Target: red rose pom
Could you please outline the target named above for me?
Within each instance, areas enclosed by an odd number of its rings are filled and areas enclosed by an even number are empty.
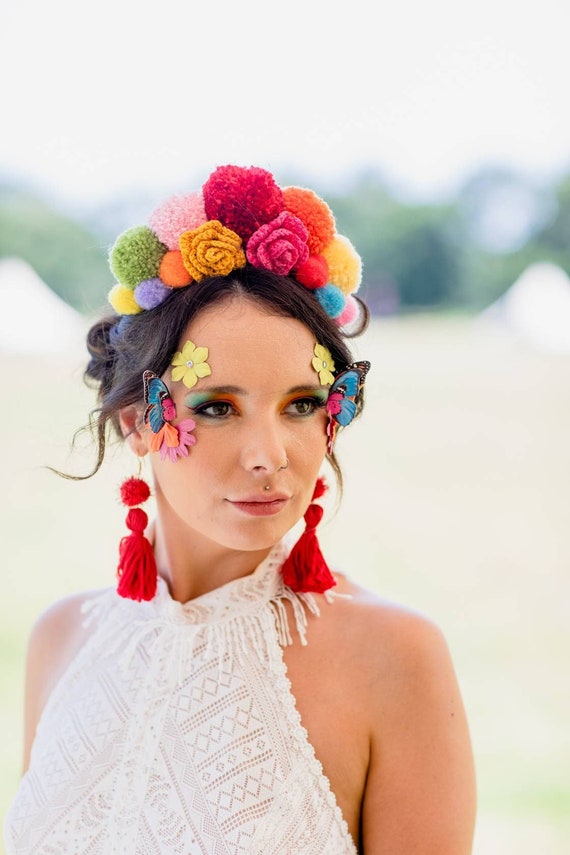
[[[147,501],[150,496],[150,489],[147,483],[142,479],[135,477],[130,477],[123,482],[120,489],[121,500],[123,504],[129,507],[134,507]]]
[[[202,189],[206,214],[209,220],[217,220],[236,233],[245,241],[262,225],[274,219],[284,208],[282,192],[270,172],[258,167],[242,167],[227,165],[217,168],[208,178]]]

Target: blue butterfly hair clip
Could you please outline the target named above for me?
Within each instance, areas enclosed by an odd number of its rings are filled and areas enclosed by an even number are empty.
[[[196,425],[193,419],[183,419],[176,425],[172,424],[176,416],[176,407],[166,384],[153,371],[145,370],[143,374],[143,383],[144,399],[146,406],[144,414],[144,423],[150,427],[152,432],[149,442],[150,451],[159,452],[163,460],[167,457],[174,462],[180,457],[187,457],[189,447],[195,444],[196,438],[191,432]]]
[[[338,374],[330,388],[326,408],[329,418],[327,427],[328,443],[328,454],[332,453],[336,432],[339,426],[345,427],[351,423],[355,416],[357,411],[356,401],[363,387],[370,365],[370,361],[361,361],[350,364],[345,370]]]

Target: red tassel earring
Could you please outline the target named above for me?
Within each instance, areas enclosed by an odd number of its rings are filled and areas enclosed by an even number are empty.
[[[316,529],[322,518],[324,511],[322,506],[312,503],[323,495],[327,488],[323,478],[318,478],[310,504],[304,515],[305,525],[305,530],[295,545],[282,567],[282,573],[285,584],[295,592],[307,592],[324,593],[337,583],[329,570],[321,551],[316,534]]]
[[[152,599],[156,593],[157,581],[157,569],[152,546],[144,534],[148,521],[147,513],[137,506],[145,502],[150,496],[150,489],[147,483],[139,477],[131,477],[124,481],[120,488],[121,500],[129,509],[126,519],[126,525],[132,533],[121,538],[119,550],[118,579],[117,591],[120,596],[139,601]]]

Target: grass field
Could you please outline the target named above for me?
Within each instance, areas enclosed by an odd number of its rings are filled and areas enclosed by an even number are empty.
[[[322,531],[322,543],[332,562],[372,589],[430,615],[444,629],[452,651],[469,716],[478,772],[479,814],[474,855],[567,855],[570,850],[570,677],[567,663],[570,645],[570,356],[541,355],[503,333],[465,318],[420,316],[375,322],[357,346],[358,357],[372,359],[365,416],[339,439],[338,449],[346,480],[343,505]],[[2,661],[0,814],[2,818],[17,785],[21,745],[21,704],[25,641],[35,615],[56,597],[81,588],[108,584],[113,576],[118,539],[122,536],[124,514],[117,497],[118,480],[134,471],[128,457],[119,451],[95,479],[84,483],[67,483],[41,468],[44,463],[87,471],[92,458],[86,445],[70,459],[67,444],[75,427],[83,422],[92,398],[81,386],[81,356],[65,361],[33,355],[22,357],[0,355],[4,388],[3,418],[0,427],[3,470],[1,504],[3,554],[0,635]]]

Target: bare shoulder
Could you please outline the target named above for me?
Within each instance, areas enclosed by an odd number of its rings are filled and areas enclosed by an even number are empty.
[[[362,807],[362,829],[364,850],[383,855],[416,852],[420,855],[466,855],[471,852],[475,811],[475,780],[470,738],[460,690],[448,644],[441,629],[425,615],[383,599],[343,578],[339,578],[338,592],[349,594],[351,599],[338,599],[339,617],[346,629],[351,661],[362,675],[359,685],[361,700],[367,710],[370,741],[370,759]]]
[[[99,592],[93,591],[74,594],[61,599],[49,606],[37,619],[33,625],[29,641],[28,656],[50,664],[50,668],[57,668],[73,655],[83,641],[87,638],[89,631],[84,625],[83,605]]]
[[[337,575],[338,584],[334,590],[339,596],[335,600],[333,609],[338,610],[338,619],[350,630],[347,639],[353,646],[352,655],[357,654],[360,644],[370,668],[380,668],[384,674],[394,669],[401,676],[403,668],[417,670],[434,659],[449,658],[449,649],[444,635],[439,626],[428,616],[401,604],[388,600],[342,576]]]
[[[27,768],[31,746],[40,716],[47,701],[56,684],[76,654],[94,630],[94,624],[87,628],[84,623],[83,605],[100,592],[88,591],[67,596],[48,607],[37,619],[33,625],[28,644],[26,670],[24,747],[24,770]]]

